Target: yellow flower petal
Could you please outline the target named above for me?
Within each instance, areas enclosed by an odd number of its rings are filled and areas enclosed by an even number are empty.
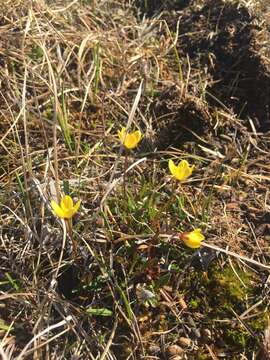
[[[195,165],[191,166],[190,166],[188,162],[186,160],[182,160],[179,165],[179,169],[181,169],[183,173],[183,175],[186,179],[188,177],[192,174],[194,166]]]
[[[188,169],[189,169],[189,163],[185,160],[181,160],[178,165],[178,169],[182,171],[184,171]]]
[[[177,166],[174,164],[173,160],[170,159],[169,162],[169,168],[171,173],[175,178],[176,176],[177,170]]]
[[[198,248],[201,246],[201,242],[205,239],[204,235],[201,233],[201,229],[198,229],[198,228],[188,233],[183,233],[181,236],[181,238],[188,247],[193,248]]]
[[[134,133],[130,134],[127,134],[126,138],[124,142],[125,147],[129,149],[132,149],[136,147],[138,143],[136,134]]]
[[[80,200],[74,205],[73,206],[73,201],[71,197],[67,195],[65,195],[62,199],[60,203],[60,207],[55,201],[51,201],[51,205],[53,209],[55,215],[56,215],[61,218],[65,219],[69,219],[73,217],[74,215],[78,210],[80,206],[81,201]]]
[[[65,195],[62,199],[60,205],[63,210],[68,210],[73,208],[73,202],[72,198],[68,195]]]
[[[119,138],[122,144],[128,149],[132,149],[136,147],[140,141],[142,137],[142,135],[140,131],[138,130],[134,132],[130,133],[128,133],[126,132],[126,128],[122,128],[118,133]]]
[[[138,130],[134,132],[135,137],[138,145],[138,143],[139,143],[142,137],[142,134],[140,130]]]
[[[69,219],[72,218],[75,213],[74,208],[72,208],[70,209],[65,211],[65,219]]]
[[[122,131],[118,131],[118,135],[120,140],[123,145],[124,143],[124,142],[126,134],[126,128],[124,127],[120,130]]]
[[[81,202],[80,199],[75,205],[73,208],[74,214],[77,213],[78,210],[80,206]]]
[[[55,214],[56,215],[61,218],[65,218],[65,211],[63,211],[63,210],[56,202],[52,200],[51,203],[52,208]]]
[[[183,160],[176,166],[172,160],[170,158],[169,163],[169,168],[171,173],[177,180],[182,181],[186,180],[192,174],[194,166],[190,166],[188,162],[185,160]]]

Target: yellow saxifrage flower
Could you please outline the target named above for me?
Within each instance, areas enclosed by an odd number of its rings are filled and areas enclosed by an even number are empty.
[[[122,131],[118,131],[118,135],[121,142],[125,147],[127,149],[133,149],[137,146],[140,141],[142,137],[142,135],[140,131],[138,130],[131,133],[127,133],[125,127],[124,127],[120,130]]]
[[[74,205],[72,198],[68,195],[65,195],[62,199],[60,203],[60,206],[54,201],[52,199],[51,204],[52,208],[55,214],[56,215],[61,218],[66,219],[71,219],[78,210],[80,206],[81,201],[80,200]]]
[[[190,232],[180,234],[180,239],[184,241],[185,245],[193,249],[198,248],[201,246],[201,242],[205,239],[205,236],[201,233],[201,229],[198,228]]]
[[[170,159],[169,162],[169,168],[171,173],[177,180],[182,181],[186,180],[189,176],[190,177],[193,171],[194,167],[194,165],[192,166],[189,165],[188,161],[184,160],[181,160],[179,164],[176,166],[173,161],[173,160]]]

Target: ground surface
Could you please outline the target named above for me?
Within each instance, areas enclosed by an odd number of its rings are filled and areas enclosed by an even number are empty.
[[[200,0],[158,1],[28,1],[1,1],[0,34],[0,280],[0,355],[5,359],[269,359],[270,341],[269,305],[270,215],[269,183],[270,179],[270,9],[267,1]],[[82,201],[80,210],[73,220],[73,240],[69,236],[65,222],[55,217],[49,203],[62,192]],[[128,123],[131,129],[140,128],[144,140],[125,158],[116,132]],[[185,159],[196,166],[192,176],[180,186],[169,176],[168,159]],[[197,250],[187,249],[178,234],[199,227],[204,231],[206,245]]]

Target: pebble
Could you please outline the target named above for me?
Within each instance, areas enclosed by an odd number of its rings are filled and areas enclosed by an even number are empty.
[[[183,349],[179,346],[175,344],[173,345],[171,345],[167,347],[166,351],[167,355],[171,357],[174,356],[179,355],[183,353]]]
[[[212,335],[210,330],[206,328],[204,329],[202,329],[202,340],[207,343],[211,341],[211,339]]]
[[[187,309],[187,305],[183,298],[179,297],[179,304],[181,308],[181,309],[186,310]]]
[[[183,347],[190,347],[192,343],[192,340],[189,338],[184,337],[180,337],[178,340],[179,345],[181,345]]]
[[[200,330],[196,328],[192,328],[192,332],[196,338],[200,338],[201,336]]]
[[[160,353],[161,351],[160,347],[159,346],[155,344],[152,344],[148,347],[150,348],[148,349],[150,354],[152,355],[156,355]]]
[[[191,327],[196,328],[196,325],[193,319],[189,314],[187,319],[188,321],[188,322]]]

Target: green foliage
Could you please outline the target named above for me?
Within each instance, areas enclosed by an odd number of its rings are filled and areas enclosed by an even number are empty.
[[[209,268],[207,275],[196,271],[190,273],[190,275],[186,277],[182,286],[188,300],[188,306],[195,310],[204,314],[204,322],[211,323],[214,319],[215,323],[214,329],[219,333],[223,333],[222,338],[225,343],[237,348],[239,352],[253,346],[255,340],[252,335],[235,316],[235,313],[240,314],[244,312],[249,306],[247,302],[249,298],[253,298],[257,288],[253,286],[256,282],[256,274],[236,268],[239,279],[235,274],[231,266],[227,265],[222,268],[218,265],[214,265]],[[262,314],[260,313],[256,316],[252,317],[248,320],[244,320],[244,323],[255,333],[263,331],[267,323],[267,313]],[[230,325],[222,323],[225,319]],[[205,357],[198,357],[203,359]]]
[[[191,299],[189,303],[189,304],[193,309],[197,309],[199,306],[199,300],[197,299]]]
[[[33,45],[32,50],[30,55],[31,59],[38,63],[41,62],[41,61],[43,57],[43,49],[38,45]]]
[[[10,326],[5,324],[5,323],[1,318],[0,320],[0,330],[7,331],[9,331],[13,330],[13,327]]]
[[[0,282],[0,287],[4,285],[5,285],[6,288],[6,285],[10,285],[8,286],[12,288],[16,291],[18,291],[20,290],[20,286],[18,280],[13,278],[13,277],[10,273],[6,272],[5,275],[6,280]]]
[[[113,311],[109,309],[105,308],[96,308],[90,307],[86,309],[86,312],[89,314],[94,316],[98,316],[109,317],[113,315]]]
[[[249,333],[244,329],[238,326],[236,329],[232,329],[228,328],[226,332],[226,337],[229,343],[233,345],[239,347],[244,348],[246,347],[249,336]]]
[[[63,136],[66,144],[70,152],[73,152],[74,148],[74,141],[73,141],[70,129],[68,122],[68,111],[66,105],[64,90],[62,87],[61,100],[61,110],[60,108],[57,114],[57,118],[62,131]]]
[[[142,176],[141,181],[141,185],[138,192],[130,191],[126,188],[126,198],[125,196],[121,199],[110,198],[109,203],[110,208],[114,215],[120,218],[122,223],[124,223],[136,233],[143,232],[149,233],[151,223],[159,218],[159,213],[158,209],[159,203],[159,194],[155,191],[153,191],[153,186],[145,181],[144,181]]]
[[[225,290],[231,302],[240,302],[245,300],[245,296],[249,294],[251,289],[250,287],[251,283],[250,282],[250,278],[251,274],[240,270],[237,270],[239,277],[241,278],[242,282],[238,279],[235,274],[231,267],[228,266],[221,271],[215,271],[215,277],[216,285],[219,286]],[[243,286],[242,281],[245,284]],[[225,301],[224,307],[226,303]]]
[[[180,195],[178,196],[176,196],[176,200],[172,205],[172,209],[175,214],[178,218],[179,221],[182,222],[186,219],[187,216],[184,210],[184,209],[186,205],[186,200],[184,196]]]

